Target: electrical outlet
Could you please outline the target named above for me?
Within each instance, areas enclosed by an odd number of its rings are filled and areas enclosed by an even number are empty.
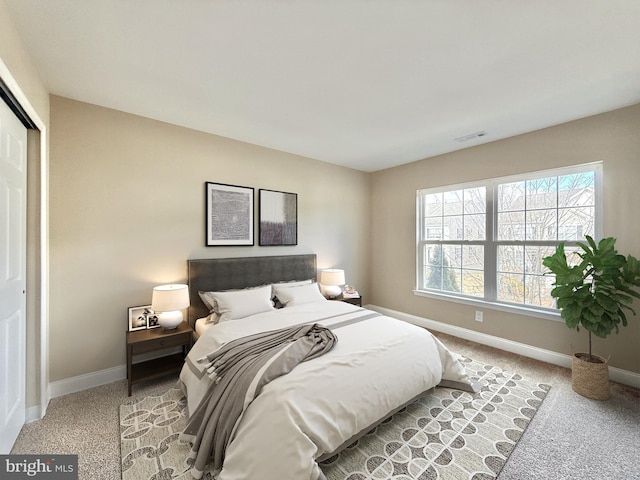
[[[479,322],[483,322],[483,312],[481,311],[475,311],[475,321]]]

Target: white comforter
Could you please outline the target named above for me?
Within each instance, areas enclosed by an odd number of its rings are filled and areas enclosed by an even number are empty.
[[[379,316],[335,329],[339,342],[329,353],[299,365],[290,373],[269,383],[248,407],[237,423],[235,433],[228,447],[219,480],[244,480],[249,479],[272,480],[315,480],[323,477],[315,459],[338,448],[345,442],[419,394],[445,380],[470,384],[464,369],[449,350],[425,329],[386,316]],[[194,361],[206,355],[232,339],[251,334],[299,324],[316,322],[328,327],[371,312],[337,300],[290,307],[212,326],[197,340],[189,355]],[[186,365],[179,377],[187,391],[188,411],[194,411],[207,388],[208,376],[199,381]]]

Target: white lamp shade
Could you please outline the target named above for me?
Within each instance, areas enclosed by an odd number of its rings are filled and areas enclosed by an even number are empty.
[[[322,270],[321,275],[320,284],[327,286],[337,286],[346,284],[344,270],[340,269],[325,269],[327,270]]]
[[[154,287],[153,291],[151,308],[158,314],[158,321],[160,325],[168,329],[174,328],[182,322],[183,318],[181,310],[190,306],[188,286],[181,284],[171,284]]]
[[[324,291],[325,295],[331,298],[337,297],[343,292],[339,286],[345,284],[345,277],[344,270],[340,269],[326,269],[321,272],[320,282],[324,287]]]

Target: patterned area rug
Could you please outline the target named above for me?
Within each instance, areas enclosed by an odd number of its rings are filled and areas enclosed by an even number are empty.
[[[428,480],[435,479],[458,480],[490,480],[496,478],[516,444],[550,389],[548,385],[531,382],[518,375],[462,357],[467,373],[473,378],[484,382],[485,386],[479,393],[473,394],[454,389],[437,388],[391,417],[337,455],[323,462],[321,467],[328,480]],[[189,450],[189,445],[178,441],[178,436],[185,423],[186,402],[179,390],[173,389],[159,397],[147,397],[140,401],[125,404],[120,407],[120,419],[122,470],[122,480],[191,480],[185,460]],[[215,476],[205,472],[204,479],[215,480]]]

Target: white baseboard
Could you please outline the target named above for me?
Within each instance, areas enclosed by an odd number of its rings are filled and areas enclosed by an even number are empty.
[[[50,390],[49,398],[53,398],[99,386],[128,378],[127,373],[126,365],[121,365],[115,367],[73,377],[59,381],[53,382],[49,384]],[[138,355],[133,363],[136,363],[150,360],[174,353],[178,353],[183,350],[180,346],[175,348],[167,348],[162,353],[154,352]]]
[[[40,405],[29,407],[25,410],[25,423],[30,423],[42,419],[44,416],[44,412]]]
[[[51,398],[50,389],[50,384],[47,384],[46,390],[41,397],[43,400],[43,404],[27,407],[25,411],[25,424],[40,420],[45,416],[49,402]]]
[[[27,408],[25,412],[25,423],[30,423],[44,418],[48,406],[48,402],[53,398],[73,393],[127,378],[126,377],[126,365],[120,366],[74,377],[54,382],[49,383],[46,397],[47,399],[47,405],[38,405]]]
[[[126,378],[126,365],[119,366],[73,377],[66,379],[50,383],[50,398],[54,398],[68,394],[73,393],[106,384],[121,380]]]
[[[503,350],[570,369],[572,362],[572,356],[521,343],[448,324],[374,305],[365,305],[370,309],[391,317],[429,329]],[[614,367],[609,367],[609,376],[612,381],[638,388],[640,388],[640,374]]]

